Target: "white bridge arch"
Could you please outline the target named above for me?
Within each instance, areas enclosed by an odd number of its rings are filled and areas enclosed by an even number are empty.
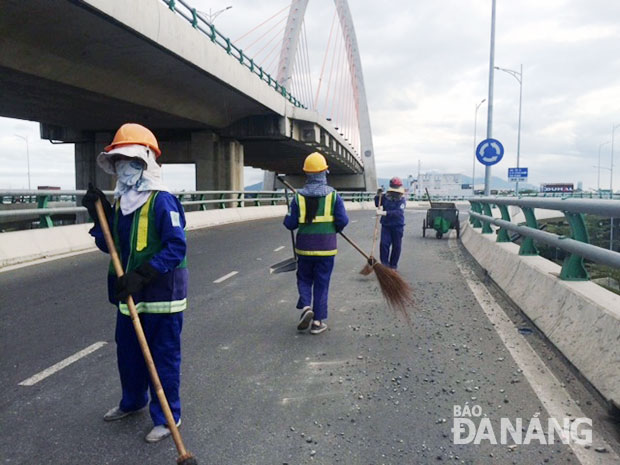
[[[376,170],[371,128],[359,50],[352,17],[347,0],[334,0],[336,9],[343,35],[353,91],[355,108],[359,129],[361,155],[364,168],[364,178],[366,190],[374,190],[377,186]],[[280,84],[286,86],[293,73],[293,61],[297,52],[303,21],[309,0],[293,0],[290,8],[279,58],[277,79]]]

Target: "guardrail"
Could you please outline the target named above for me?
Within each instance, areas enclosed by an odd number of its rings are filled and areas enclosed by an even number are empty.
[[[0,219],[12,218],[35,218],[39,215],[39,227],[46,228],[53,226],[52,216],[59,215],[86,213],[86,208],[79,206],[75,206],[77,196],[85,195],[86,190],[8,190],[0,192]],[[226,208],[232,204],[239,208],[245,207],[247,203],[254,206],[283,204],[286,200],[284,191],[232,191],[190,191],[172,192],[184,206],[199,206],[201,210],[206,210],[211,204],[221,209]],[[374,199],[375,192],[363,192],[343,191],[338,193],[343,200],[355,202],[370,201]],[[7,205],[33,204],[36,203],[36,208],[12,209],[1,209]],[[54,201],[72,203],[72,206],[48,207],[49,203]],[[113,191],[103,191],[109,197],[113,196]]]
[[[208,22],[198,14],[197,10],[189,5],[183,0],[162,0],[168,7],[173,12],[178,14],[189,22],[193,28],[203,33],[214,43],[220,46],[226,53],[234,58],[243,66],[249,69],[251,73],[256,75],[295,106],[306,109],[308,109],[283,86],[260,66],[255,63],[253,59],[249,57],[240,49],[233,44],[230,39],[217,30],[214,25]]]
[[[499,227],[497,234],[497,242],[511,242],[508,231],[517,233],[524,237],[519,250],[519,255],[539,255],[534,241],[562,249],[570,254],[563,261],[560,278],[564,280],[589,280],[589,274],[584,265],[584,259],[615,268],[620,268],[620,253],[590,244],[589,235],[585,223],[584,214],[592,214],[610,218],[613,224],[613,218],[620,218],[620,200],[525,198],[480,197],[471,200],[470,222],[474,228],[482,228],[482,234],[494,234],[491,224]],[[556,235],[539,229],[535,214],[535,208],[561,211],[566,218],[571,230],[571,237]],[[508,206],[520,207],[525,217],[525,225],[518,225],[511,222]],[[501,219],[493,217],[491,209],[493,205],[497,206],[501,215]],[[613,244],[613,235],[610,238]]]

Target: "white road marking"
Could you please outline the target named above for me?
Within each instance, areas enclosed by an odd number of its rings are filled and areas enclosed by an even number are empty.
[[[27,379],[19,383],[19,385],[26,386],[31,386],[50,376],[80,359],[99,349],[108,343],[101,341],[96,343],[95,343],[88,347],[65,359]]]
[[[358,220],[353,220],[349,223],[353,224],[358,222]]]
[[[277,252],[285,248],[285,246],[280,246],[273,250],[275,252]]]
[[[212,282],[215,283],[220,283],[228,279],[237,274],[238,274],[238,271],[233,271],[221,277],[214,281]]]
[[[561,383],[545,364],[524,337],[517,332],[514,324],[484,285],[464,262],[456,244],[455,235],[451,234],[449,240],[449,246],[453,253],[457,267],[463,276],[476,299],[495,329],[497,333],[515,361],[522,371],[524,376],[551,417],[557,419],[561,424],[569,408],[572,418],[585,418],[586,416],[564,388]],[[592,424],[593,440],[593,447],[588,449],[571,441],[569,445],[582,465],[610,465],[620,463],[620,458],[614,451],[603,439],[595,437],[596,430]],[[596,452],[594,447],[606,447],[608,453],[603,454]]]

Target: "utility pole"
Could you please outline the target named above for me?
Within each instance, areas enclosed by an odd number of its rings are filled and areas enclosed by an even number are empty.
[[[479,107],[487,100],[483,99],[476,105],[475,114],[474,134],[473,149],[473,159],[472,182],[472,196],[475,195],[475,175],[476,159],[476,155],[477,121],[477,115]]]
[[[598,153],[598,162],[597,169],[598,167],[597,174],[597,190],[600,196],[600,181],[601,161],[601,148],[606,145],[610,143],[610,141],[608,141],[603,143],[599,144]]]
[[[14,135],[17,137],[22,139],[26,142],[27,168],[28,186],[28,190],[31,190],[31,178],[30,173],[29,152],[29,144],[28,137],[23,136],[16,134]]]
[[[523,72],[523,66],[521,63],[519,72],[513,70],[497,67],[494,68],[500,70],[513,76],[518,82],[520,86],[519,101],[518,131],[517,152],[517,163],[516,167],[520,169],[520,151],[521,129],[522,100],[522,94]],[[519,191],[519,180],[516,181],[515,193],[518,197]]]
[[[490,43],[489,79],[488,98],[487,129],[487,139],[492,138],[493,105],[494,72],[495,37],[496,0],[492,0],[491,38]],[[486,196],[490,195],[491,167],[489,166],[485,166],[485,182],[484,193]]]

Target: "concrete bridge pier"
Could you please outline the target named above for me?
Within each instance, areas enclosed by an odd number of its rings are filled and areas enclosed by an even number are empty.
[[[162,155],[159,160],[162,164],[171,163],[182,163],[195,164],[196,170],[196,190],[243,190],[244,184],[243,174],[244,158],[243,144],[233,139],[222,138],[211,131],[176,131],[168,133],[163,131],[163,138],[155,131],[158,137]],[[76,189],[86,189],[90,181],[103,190],[113,189],[115,182],[114,177],[103,172],[96,164],[96,157],[113,138],[113,133],[97,132],[89,141],[75,142],[75,157]]]

